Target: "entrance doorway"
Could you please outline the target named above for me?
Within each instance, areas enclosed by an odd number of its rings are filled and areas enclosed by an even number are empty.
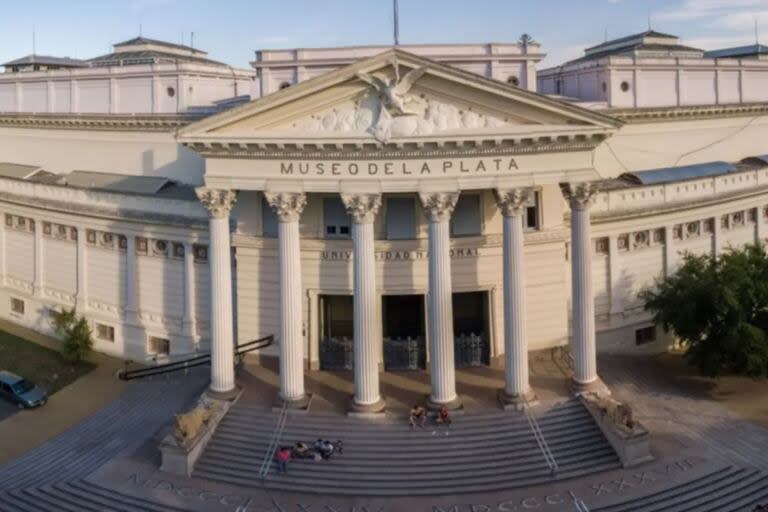
[[[490,363],[490,355],[488,303],[488,291],[476,292],[454,293],[452,298],[453,302],[453,324],[455,340],[455,364],[457,368],[487,365]]]
[[[382,297],[383,316],[383,341],[385,370],[389,371],[425,369],[426,365],[425,320],[424,314],[425,308],[423,295],[391,295]]]
[[[319,325],[320,329],[319,344],[320,368],[324,370],[344,370],[353,368],[353,297],[348,295],[319,295]]]

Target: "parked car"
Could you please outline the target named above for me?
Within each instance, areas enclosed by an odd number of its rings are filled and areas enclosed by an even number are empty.
[[[0,396],[12,402],[16,403],[20,409],[40,406],[45,404],[47,400],[47,393],[42,389],[32,383],[13,373],[6,371],[0,371]]]

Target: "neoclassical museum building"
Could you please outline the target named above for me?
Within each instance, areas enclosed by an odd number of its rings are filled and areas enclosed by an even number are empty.
[[[455,368],[491,364],[506,369],[501,403],[514,407],[533,397],[528,378],[528,351],[569,345],[574,359],[575,385],[583,389],[598,384],[597,351],[665,351],[675,340],[652,324],[637,293],[674,269],[684,252],[717,254],[729,247],[768,239],[768,64],[759,47],[721,50],[714,56],[684,45],[675,36],[649,31],[588,48],[583,57],[555,68],[536,70],[545,53],[528,35],[511,44],[431,45],[258,51],[251,70],[239,70],[210,59],[202,50],[141,37],[117,44],[113,53],[86,61],[34,55],[6,63],[0,88],[0,318],[49,333],[52,311],[73,307],[92,324],[96,350],[150,364],[212,352],[212,391],[226,394],[234,388],[233,346],[273,334],[277,341],[259,356],[279,358],[280,397],[297,407],[305,403],[305,370],[354,370],[353,410],[374,411],[384,408],[379,389],[379,372],[429,369],[432,404],[457,405]]]

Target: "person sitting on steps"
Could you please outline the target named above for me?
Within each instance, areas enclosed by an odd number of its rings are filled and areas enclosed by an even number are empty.
[[[427,418],[426,410],[421,406],[417,404],[412,407],[410,413],[409,420],[411,428],[412,429],[418,426],[423,429]]]
[[[452,420],[449,413],[448,408],[444,405],[440,407],[440,408],[435,420],[438,426],[443,425],[447,427],[447,428],[451,426]]]

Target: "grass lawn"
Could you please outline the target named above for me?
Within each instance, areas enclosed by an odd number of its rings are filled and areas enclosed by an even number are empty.
[[[49,395],[56,392],[97,367],[91,362],[83,362],[73,365],[64,360],[60,353],[3,331],[0,331],[0,370],[7,370],[17,374],[29,380],[48,391]]]

